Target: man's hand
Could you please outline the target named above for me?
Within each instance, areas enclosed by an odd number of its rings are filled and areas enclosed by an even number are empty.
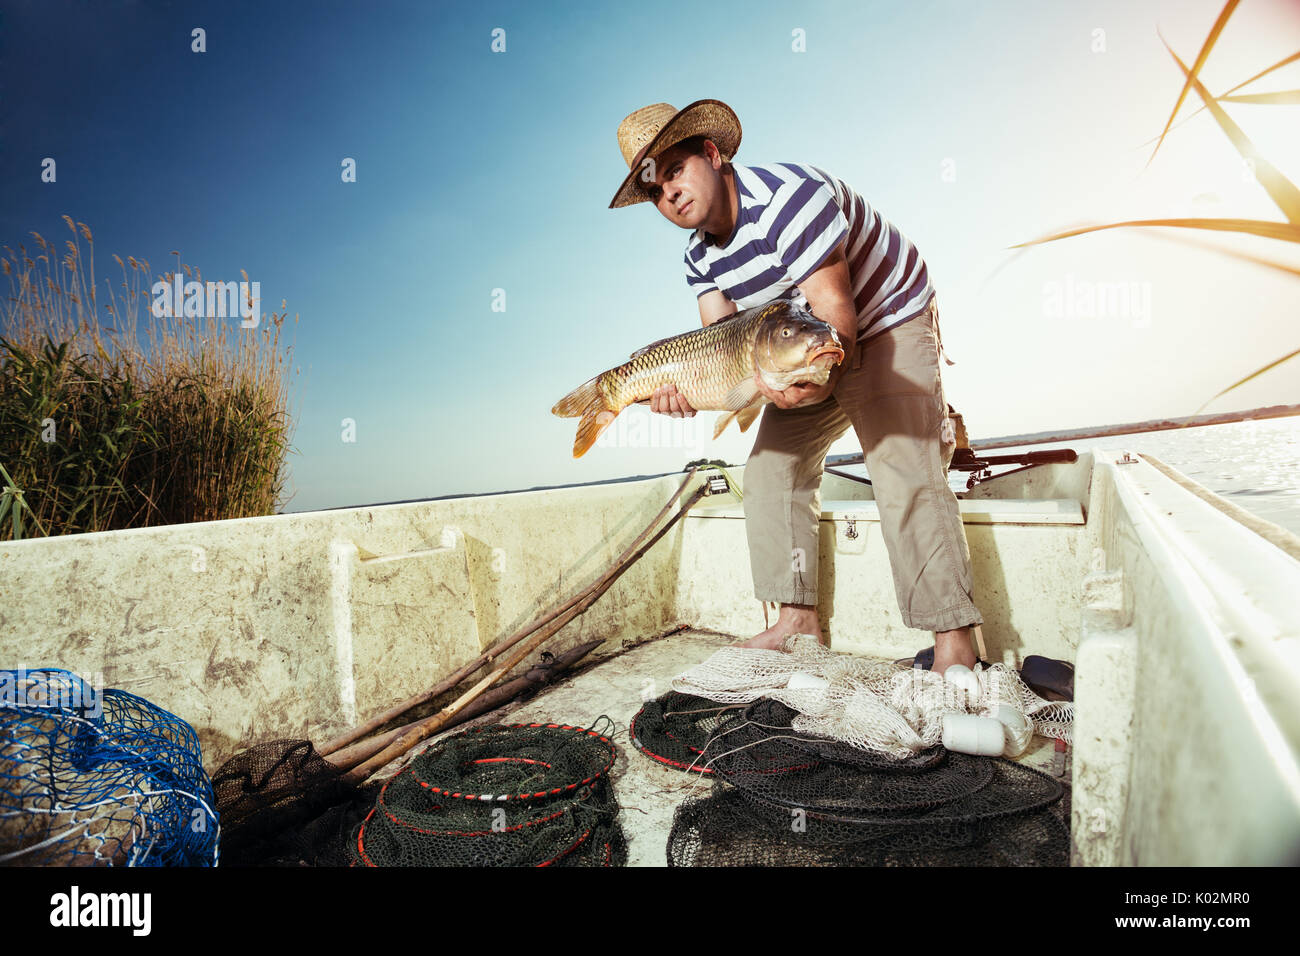
[[[853,343],[850,343],[844,360],[832,369],[826,383],[822,385],[796,383],[782,391],[773,390],[763,382],[759,372],[755,371],[754,380],[760,392],[779,408],[786,409],[817,404],[825,400],[833,391],[844,371],[853,361]]]
[[[679,392],[673,383],[656,388],[651,398],[651,410],[657,413],[668,414],[674,417],[693,417],[697,412]]]
[[[760,392],[779,408],[786,409],[799,407],[805,404],[814,404],[824,399],[829,390],[826,386],[818,386],[810,383],[804,384],[796,384],[789,386],[783,391],[779,391],[769,388],[762,380],[760,374],[756,369],[754,376],[754,380]]]
[[[670,415],[674,417],[693,417],[697,412],[672,384],[657,387],[652,396],[650,406],[653,412]],[[729,300],[718,289],[713,289],[697,298],[703,328],[718,321],[724,321],[737,313],[737,305]]]
[[[789,387],[783,392],[775,391],[764,384],[756,370],[755,380],[761,393],[782,409],[813,405],[825,400],[830,395],[846,368],[851,367],[857,345],[857,317],[849,280],[849,272],[842,242],[816,270],[799,283],[813,315],[835,328],[845,351],[845,358],[833,368],[825,385],[797,384]]]

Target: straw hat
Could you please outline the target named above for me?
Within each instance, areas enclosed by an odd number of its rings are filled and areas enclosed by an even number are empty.
[[[686,139],[704,134],[715,143],[724,161],[730,161],[737,150],[741,139],[741,125],[733,110],[720,100],[704,99],[696,101],[679,111],[667,103],[654,104],[635,111],[624,119],[618,129],[619,147],[630,171],[608,207],[617,208],[651,200],[640,180],[642,158],[654,155]]]

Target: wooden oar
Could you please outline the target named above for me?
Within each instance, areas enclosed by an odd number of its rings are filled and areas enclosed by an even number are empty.
[[[559,655],[551,662],[534,669],[522,676],[486,692],[449,721],[448,726],[460,724],[509,701],[529,690],[549,683],[604,642],[596,640],[571,649]],[[343,769],[351,769],[382,750],[419,721],[414,721],[406,725],[357,742],[330,755],[329,762]]]

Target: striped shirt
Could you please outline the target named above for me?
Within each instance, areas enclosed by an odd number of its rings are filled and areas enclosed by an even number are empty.
[[[733,165],[739,206],[733,234],[722,245],[715,244],[702,227],[692,233],[685,254],[687,284],[699,295],[717,289],[743,310],[781,297],[804,309],[808,303],[797,285],[820,267],[842,240],[846,240],[845,251],[858,319],[858,340],[865,341],[923,312],[934,294],[925,264],[914,244],[841,180],[807,164],[782,163],[762,166]]]

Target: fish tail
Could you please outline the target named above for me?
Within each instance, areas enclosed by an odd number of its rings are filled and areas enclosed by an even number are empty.
[[[620,410],[611,403],[601,382],[602,376],[597,376],[572,391],[553,406],[552,413],[565,418],[580,417],[573,452],[573,458],[582,457],[593,445],[601,433],[614,419]]]

